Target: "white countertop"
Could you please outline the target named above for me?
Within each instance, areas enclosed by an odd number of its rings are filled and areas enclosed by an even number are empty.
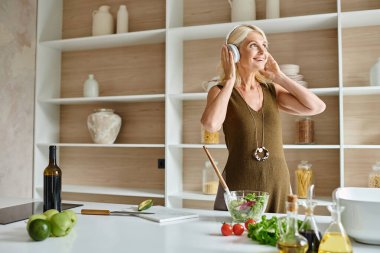
[[[85,208],[117,210],[127,209],[129,205],[96,203],[84,203],[84,206],[73,209],[78,215],[78,223],[70,234],[65,237],[56,238],[52,237],[40,242],[31,241],[26,230],[26,221],[22,221],[0,226],[0,253],[11,253],[42,253],[46,252],[63,253],[79,253],[134,252],[143,253],[147,252],[164,253],[200,253],[205,252],[209,253],[216,252],[220,253],[227,252],[265,252],[278,253],[278,249],[274,247],[261,245],[247,237],[247,231],[241,236],[232,235],[227,237],[221,235],[220,230],[222,222],[231,222],[231,218],[227,212],[188,209],[185,210],[199,214],[199,218],[194,219],[162,224],[131,216],[104,216],[80,215],[80,209]],[[354,253],[380,253],[380,246],[373,246],[357,243],[352,240]],[[26,203],[26,200],[18,201],[13,201],[9,199],[0,198],[0,208],[17,204]],[[323,230],[330,222],[330,217],[318,216],[317,220]]]

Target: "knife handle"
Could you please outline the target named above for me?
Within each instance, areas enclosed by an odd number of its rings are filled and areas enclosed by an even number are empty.
[[[81,214],[88,215],[110,215],[111,213],[111,211],[110,210],[106,210],[92,209],[81,209]]]

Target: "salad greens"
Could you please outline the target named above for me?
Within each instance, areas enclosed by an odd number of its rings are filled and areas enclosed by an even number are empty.
[[[268,196],[266,195],[257,195],[254,193],[250,193],[240,199],[234,199],[229,202],[228,207],[232,217],[235,222],[244,222],[248,219],[251,218],[257,220],[259,219],[261,214],[264,212],[265,204],[267,200]]]
[[[280,231],[278,225],[278,218],[275,216],[269,219],[264,215],[261,217],[261,221],[254,224],[249,224],[248,227],[248,237],[252,239],[253,240],[257,241],[261,244],[265,244],[275,246],[277,242],[280,237]],[[283,229],[284,231],[286,228],[286,223],[282,223]],[[302,222],[301,220],[298,220],[298,226],[301,226]]]

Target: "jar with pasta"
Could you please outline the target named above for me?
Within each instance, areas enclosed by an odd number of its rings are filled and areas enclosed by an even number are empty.
[[[309,117],[305,117],[297,120],[297,130],[296,143],[299,144],[313,144],[314,142],[314,121]]]
[[[302,160],[298,165],[296,170],[295,171],[296,182],[297,194],[299,198],[307,198],[308,189],[312,183],[313,172],[311,168],[312,164],[307,161]]]
[[[368,186],[374,188],[380,188],[380,162],[375,163],[372,168],[373,169],[371,173],[369,175],[369,179]]]
[[[201,130],[201,143],[204,144],[219,144],[219,132],[210,132],[208,131],[202,127]]]
[[[203,169],[202,182],[202,190],[203,194],[211,195],[215,195],[217,192],[219,183],[218,178],[214,170],[210,161],[206,161]],[[219,163],[216,161],[213,162],[217,165]]]

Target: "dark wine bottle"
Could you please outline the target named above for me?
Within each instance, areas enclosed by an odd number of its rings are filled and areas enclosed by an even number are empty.
[[[44,169],[44,183],[43,187],[44,193],[44,203],[43,207],[44,211],[51,209],[55,209],[61,212],[61,195],[62,175],[62,171],[58,166],[56,160],[56,146],[49,146],[49,162],[48,166]]]

